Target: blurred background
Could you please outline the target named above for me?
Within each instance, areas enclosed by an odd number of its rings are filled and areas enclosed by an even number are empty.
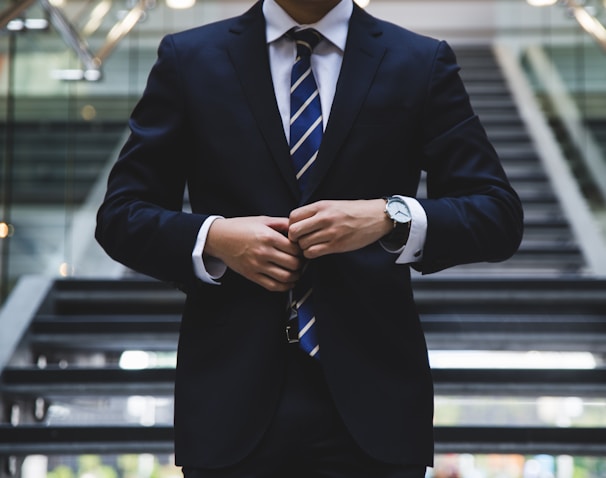
[[[128,116],[143,90],[163,35],[239,14],[253,5],[249,0],[0,0],[0,477],[181,477],[172,457],[172,387],[182,294],[168,286],[140,276],[109,260],[93,240],[96,210],[102,200],[108,173],[126,137]],[[526,234],[519,252],[508,263],[461,266],[430,277],[414,277],[415,294],[427,337],[436,388],[436,466],[428,471],[428,478],[589,478],[606,476],[606,0],[372,0],[361,5],[372,14],[421,33],[447,40],[455,49],[472,102],[524,203]]]

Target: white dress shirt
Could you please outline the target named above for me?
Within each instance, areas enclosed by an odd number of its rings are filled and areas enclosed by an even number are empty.
[[[312,27],[322,34],[323,39],[314,50],[311,58],[312,70],[318,86],[323,116],[323,127],[326,128],[335,94],[336,86],[341,67],[348,32],[349,20],[353,11],[353,0],[343,0],[318,22],[304,27]],[[290,135],[290,93],[291,71],[296,54],[296,47],[294,42],[284,36],[290,29],[303,27],[293,19],[273,0],[264,0],[263,11],[266,21],[266,35],[274,89],[287,141]],[[427,222],[425,211],[415,198],[402,197],[408,206],[412,216],[412,223],[409,238],[406,245],[398,250],[389,251],[397,255],[396,263],[411,263],[421,261],[426,236]],[[201,258],[211,223],[222,216],[211,216],[205,221],[200,229],[192,255],[194,271],[198,278],[207,283],[219,284],[219,280],[227,268],[221,261],[211,257]]]

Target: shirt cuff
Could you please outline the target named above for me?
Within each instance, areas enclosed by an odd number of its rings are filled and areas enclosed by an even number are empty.
[[[391,249],[387,247],[381,242],[381,244],[387,251],[395,254],[399,254],[396,259],[396,263],[401,264],[408,264],[422,261],[423,255],[423,251],[426,237],[427,227],[427,217],[425,211],[419,202],[413,198],[401,196],[397,196],[405,202],[410,211],[412,219],[408,240],[404,246],[396,250]]]
[[[219,279],[225,274],[227,267],[221,260],[210,256],[203,258],[203,253],[210,227],[215,220],[224,217],[215,215],[216,216],[210,216],[205,220],[200,228],[192,254],[192,262],[195,275],[203,282],[216,285],[220,285]]]

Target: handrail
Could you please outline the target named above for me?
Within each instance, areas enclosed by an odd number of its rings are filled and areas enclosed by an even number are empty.
[[[104,61],[115,48],[120,41],[127,35],[144,16],[148,8],[149,0],[139,0],[128,12],[124,17],[113,26],[107,35],[105,42],[98,52],[96,57],[100,61]]]
[[[2,332],[0,335],[0,375],[16,350],[18,344],[42,302],[46,297],[48,292],[52,285],[52,279],[41,276],[24,276],[19,281],[6,302],[0,310],[0,324],[2,324]]]
[[[102,62],[90,50],[87,44],[81,37],[74,27],[59,8],[51,4],[49,0],[38,0],[43,8],[49,16],[51,22],[58,31],[65,42],[76,54],[82,63],[85,69],[84,74],[84,79],[98,80],[101,76],[100,68]]]
[[[571,140],[578,150],[584,152],[582,158],[591,175],[594,182],[601,195],[604,202],[606,202],[606,159],[595,137],[585,124],[580,110],[569,92],[568,88],[556,67],[543,48],[537,46],[529,48],[526,53],[526,57],[529,67],[544,87],[551,106],[562,123]]]
[[[562,197],[561,204],[568,218],[592,273],[598,277],[606,277],[606,257],[603,253],[606,249],[606,241],[596,222],[589,205],[583,195],[552,130],[549,126],[527,77],[513,52],[503,45],[498,45],[495,50],[500,66],[506,76],[517,105],[520,109],[520,113],[532,137],[540,158],[543,163],[556,192]]]
[[[579,25],[595,40],[602,49],[606,52],[606,28],[595,15],[592,14],[587,8],[584,1],[574,0],[563,0],[563,4],[569,8],[570,12]]]

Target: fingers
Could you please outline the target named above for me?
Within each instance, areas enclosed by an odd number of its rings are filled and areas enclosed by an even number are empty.
[[[289,223],[289,219],[284,217],[272,217],[262,216],[258,219],[269,227],[282,234],[282,235],[286,235],[288,231]]]
[[[319,233],[331,223],[326,214],[323,214],[327,209],[324,202],[317,202],[312,204],[301,207],[292,211],[289,217],[288,237],[293,243],[297,243],[301,246],[300,242],[307,236],[314,233]]]
[[[293,210],[288,218],[282,218],[262,216],[221,219],[215,220],[209,230],[204,252],[221,260],[230,268],[252,281],[272,291],[285,291],[293,288],[299,278],[304,259],[312,259],[329,254],[346,252],[362,248],[384,236],[391,225],[384,213],[384,200],[372,200],[342,201],[319,201]]]
[[[291,289],[299,278],[299,272],[302,266],[301,250],[297,244],[290,241],[285,235],[288,229],[288,218],[273,218],[261,216],[239,218],[217,219],[210,227],[204,252],[221,260],[230,268],[247,278],[271,291],[285,291]]]
[[[276,292],[285,292],[294,288],[297,282],[300,278],[300,274],[299,270],[295,271],[290,271],[278,266],[271,266],[271,265],[265,268],[256,270],[249,278],[268,290]]]
[[[269,217],[265,219],[265,224],[279,234],[273,238],[275,242],[274,244],[277,249],[291,256],[301,256],[301,251],[297,243],[290,240],[288,236],[289,224],[289,218],[277,218]]]
[[[288,238],[293,242],[297,243],[306,258],[311,259],[328,254],[345,252],[359,249],[379,239],[388,232],[386,228],[391,226],[384,213],[384,201],[380,199],[374,200],[360,200],[348,201],[344,200],[326,201],[320,201],[302,207],[292,211],[289,220]]]
[[[288,239],[297,243],[306,258],[311,259],[333,252],[338,252],[342,233],[338,229],[337,225],[342,222],[342,212],[340,207],[346,202],[334,201],[320,201],[293,210],[289,218],[290,222]]]

